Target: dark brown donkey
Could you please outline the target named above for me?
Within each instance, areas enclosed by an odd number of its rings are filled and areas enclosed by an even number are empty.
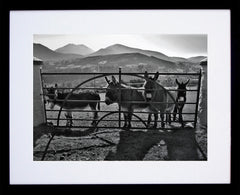
[[[152,107],[156,105],[151,105],[146,99],[144,93],[143,87],[139,88],[132,87],[118,82],[114,76],[112,76],[112,81],[110,81],[106,76],[105,79],[108,84],[106,91],[105,98],[105,102],[108,106],[109,105],[113,103],[117,103],[121,106],[121,110],[124,111],[124,119],[125,123],[124,124],[124,128],[131,128],[131,122],[132,116],[134,109],[138,109],[143,110],[141,109],[146,109],[150,110],[155,117],[157,117],[158,111]],[[120,88],[121,89],[121,98],[120,96]],[[148,127],[150,123],[150,121],[149,120],[148,123]],[[157,122],[154,124],[157,125]]]
[[[151,104],[155,104],[156,105],[149,107],[152,109],[160,111],[161,123],[161,127],[165,127],[164,118],[164,112],[166,115],[166,120],[170,125],[171,123],[171,113],[173,113],[173,118],[174,122],[176,119],[176,115],[178,112],[179,116],[179,121],[182,125],[183,128],[184,124],[182,116],[182,112],[184,105],[186,101],[186,86],[189,82],[189,80],[185,83],[179,83],[177,79],[176,78],[176,82],[178,85],[178,91],[173,93],[168,92],[168,91],[156,82],[156,81],[158,77],[159,73],[157,72],[154,77],[149,77],[147,72],[145,72],[145,76],[146,80],[144,84],[145,92],[145,96],[149,103]],[[149,122],[151,119],[151,114],[149,114]],[[157,120],[157,116],[155,116],[155,121]],[[159,103],[154,103],[156,102],[160,102]]]
[[[179,116],[179,121],[182,125],[183,128],[184,126],[184,122],[182,116],[182,111],[186,101],[186,93],[187,89],[186,87],[190,80],[189,78],[188,81],[184,83],[185,82],[181,82],[181,84],[176,78],[176,82],[178,86],[177,90],[178,89],[177,93],[176,102],[178,103],[177,106],[175,105],[173,113],[173,121],[176,121],[176,115],[178,112]],[[171,115],[169,115],[170,121],[171,124]]]
[[[159,76],[159,72],[155,73],[154,77],[149,76],[147,71],[146,70],[144,76],[145,78],[145,82],[143,86],[145,90],[144,92],[144,96],[151,106],[149,107],[151,111],[148,117],[148,122],[151,121],[151,113],[152,112],[156,113],[154,115],[155,119],[153,128],[154,127],[155,129],[157,127],[158,113],[160,110],[161,123],[161,127],[164,128],[165,127],[164,118],[165,112],[167,117],[173,111],[175,104],[175,99],[173,95],[174,94],[169,93],[164,87],[159,84],[158,84],[157,80]]]
[[[89,105],[92,111],[94,111],[92,124],[93,126],[96,122],[97,117],[98,119],[98,114],[97,109],[100,110],[100,97],[98,93],[91,91],[85,91],[74,93],[70,96],[63,106],[63,104],[64,100],[69,93],[59,92],[57,84],[55,84],[55,87],[50,87],[52,88],[47,89],[46,96],[50,99],[46,100],[51,104],[49,109],[53,109],[55,105],[62,106],[66,111],[65,117],[67,118],[67,126],[72,126],[72,114],[71,110],[74,109],[83,109],[87,107]]]

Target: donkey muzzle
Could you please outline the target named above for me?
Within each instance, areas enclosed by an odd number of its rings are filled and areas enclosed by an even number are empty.
[[[152,94],[150,93],[146,93],[145,97],[146,95],[146,100],[149,101],[151,101],[152,97]]]
[[[50,107],[49,105],[50,109],[53,109],[55,107],[55,103],[51,101],[49,101],[49,103]]]
[[[109,105],[112,103],[114,103],[108,98],[106,98],[105,101],[106,104]]]
[[[185,102],[185,101],[184,97],[179,97],[178,100],[178,102],[183,103],[181,102]]]

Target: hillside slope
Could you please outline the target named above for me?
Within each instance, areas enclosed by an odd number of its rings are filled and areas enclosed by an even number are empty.
[[[82,56],[83,55],[71,54],[64,54],[56,52],[41,44],[35,43],[33,45],[33,56],[34,56],[43,60],[44,61],[56,61],[66,59],[77,58],[81,58]]]
[[[144,55],[151,56],[164,60],[172,62],[175,62],[175,60],[162,53],[154,51],[138,49],[138,48],[127,47],[127,46],[119,44],[115,44],[108,47],[104,48],[103,48],[91,54],[90,56],[94,56],[107,55],[115,54],[132,53],[139,53]]]

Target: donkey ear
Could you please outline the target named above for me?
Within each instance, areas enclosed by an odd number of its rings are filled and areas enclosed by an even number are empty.
[[[149,72],[145,71],[144,76],[146,78],[148,78],[148,73]]]
[[[115,85],[117,82],[116,78],[113,76],[112,75],[112,80]]]
[[[183,84],[186,85],[189,83],[190,79],[187,79],[189,80],[185,83]]]
[[[179,82],[176,78],[176,82],[179,86],[181,84]]]
[[[157,80],[159,76],[159,72],[156,72],[154,78],[154,80]]]
[[[108,84],[110,83],[110,81],[105,75],[105,79]]]
[[[56,82],[55,84],[55,88],[59,87],[58,86]]]

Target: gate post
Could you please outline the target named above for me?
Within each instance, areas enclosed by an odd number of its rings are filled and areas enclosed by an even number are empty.
[[[121,68],[119,68],[119,128],[121,128]]]
[[[42,95],[41,71],[42,65],[44,65],[42,60],[35,58],[34,57],[33,64],[33,72],[34,70],[33,77],[34,75],[33,84],[33,125],[35,127],[45,122],[44,111],[44,107],[42,98],[41,93]]]
[[[194,124],[194,128],[196,128],[197,121],[198,109],[200,91],[201,85],[201,79],[202,73],[201,69],[200,69],[198,81],[197,97],[196,105],[195,114]]]

